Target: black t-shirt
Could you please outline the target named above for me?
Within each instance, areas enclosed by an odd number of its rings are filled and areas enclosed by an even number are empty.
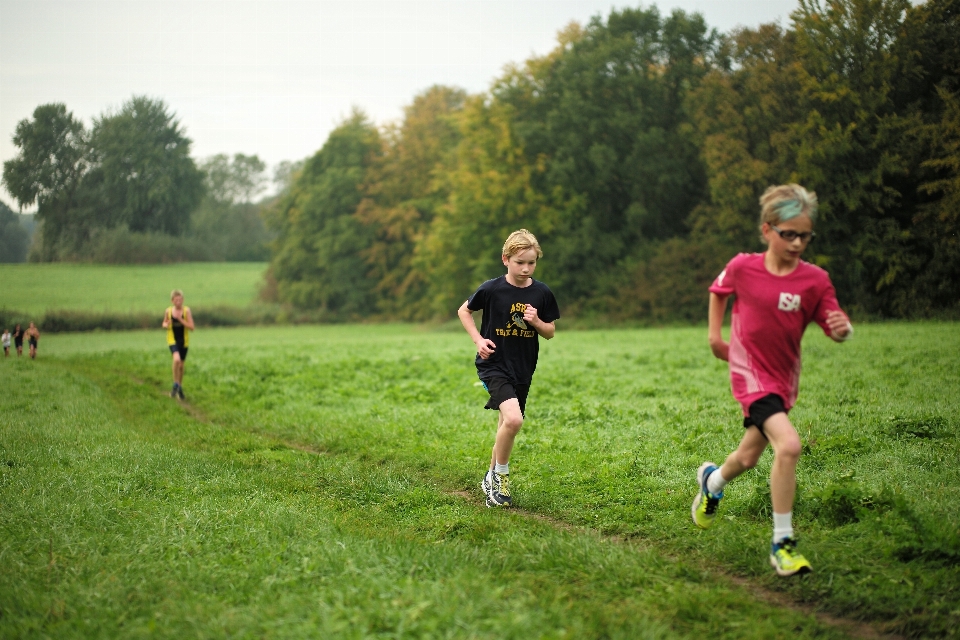
[[[515,384],[530,384],[537,364],[539,350],[538,333],[523,320],[523,314],[528,304],[536,308],[540,319],[545,322],[552,322],[560,317],[558,305],[552,292],[544,283],[534,280],[525,288],[516,287],[507,282],[506,275],[484,282],[467,302],[467,308],[473,311],[483,310],[480,332],[481,336],[494,342],[496,346],[495,352],[486,360],[477,355],[476,362],[479,377],[484,380],[495,377],[505,377]]]

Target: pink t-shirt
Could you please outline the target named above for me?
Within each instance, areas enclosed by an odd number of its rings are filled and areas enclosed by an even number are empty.
[[[801,260],[794,271],[784,276],[773,275],[764,267],[764,253],[746,254],[740,253],[731,260],[709,288],[711,292],[722,296],[735,295],[732,316],[729,362],[732,392],[746,416],[751,403],[769,394],[779,394],[788,410],[795,404],[798,393],[801,364],[801,340],[805,329],[810,322],[818,323],[829,336],[831,331],[826,322],[828,312],[840,309],[833,286],[828,275],[823,269]]]

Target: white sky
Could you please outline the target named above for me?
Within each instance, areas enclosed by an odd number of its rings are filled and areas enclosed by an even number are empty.
[[[380,124],[399,117],[416,94],[436,83],[457,86],[472,92],[484,91],[506,65],[553,49],[556,32],[572,20],[585,23],[595,14],[607,15],[612,7],[639,5],[607,0],[0,0],[0,162],[18,155],[11,140],[16,124],[43,103],[62,102],[89,126],[92,118],[138,94],[163,99],[179,118],[193,142],[192,153],[198,159],[218,153],[256,154],[270,164],[307,157],[321,147],[331,129],[357,105]],[[703,13],[709,26],[725,32],[738,25],[753,26],[767,22],[786,24],[798,0],[662,0],[656,3],[664,16],[675,8]],[[0,194],[11,207],[14,203],[4,189]]]

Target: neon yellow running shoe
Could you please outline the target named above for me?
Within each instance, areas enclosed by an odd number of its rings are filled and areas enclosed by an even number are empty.
[[[791,576],[797,574],[803,574],[812,572],[812,568],[809,562],[805,559],[803,555],[796,551],[796,540],[792,538],[788,537],[782,539],[778,542],[771,545],[770,562],[780,576]]]
[[[713,523],[716,516],[716,510],[723,495],[722,491],[719,495],[711,494],[707,487],[707,477],[718,468],[713,462],[704,462],[699,468],[697,472],[698,491],[691,508],[692,519],[697,526],[704,529],[709,528]]]
[[[492,482],[489,487],[486,502],[487,507],[510,507],[512,503],[510,491],[510,479],[508,474],[501,474],[494,471],[492,475]]]

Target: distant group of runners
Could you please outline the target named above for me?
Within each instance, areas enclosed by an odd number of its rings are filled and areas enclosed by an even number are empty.
[[[801,451],[801,441],[788,416],[798,396],[802,335],[809,324],[815,321],[834,342],[846,341],[854,331],[846,314],[840,309],[831,280],[824,270],[800,259],[814,237],[813,224],[817,209],[817,195],[794,183],[767,188],[760,200],[760,234],[768,249],[762,253],[741,253],[731,259],[709,288],[708,337],[713,356],[728,361],[732,393],[742,408],[744,432],[739,445],[720,465],[705,461],[696,472],[696,494],[690,510],[695,526],[706,529],[713,526],[727,483],[754,467],[769,444],[775,455],[770,475],[773,522],[769,561],[779,575],[786,576],[812,571],[809,561],[798,551],[791,521],[796,489],[796,469]],[[458,309],[458,318],[476,346],[475,364],[480,381],[489,396],[483,408],[499,411],[489,466],[480,483],[487,507],[509,507],[512,503],[509,463],[513,446],[524,420],[527,399],[538,360],[540,338],[553,339],[561,312],[550,287],[532,277],[543,252],[535,236],[524,228],[511,233],[502,247],[502,261],[507,274],[483,283]],[[172,357],[173,385],[170,396],[184,399],[182,383],[193,319],[189,308],[183,305],[183,292],[174,290],[162,323]],[[722,338],[721,327],[729,298],[734,297],[729,343]],[[471,314],[483,311],[479,331]]]
[[[37,354],[37,350],[40,333],[34,322],[30,322],[28,327],[25,331],[21,328],[21,324],[16,324],[12,333],[9,329],[4,329],[1,339],[5,358],[10,356],[11,340],[16,351],[18,357],[22,356],[24,339],[26,338],[28,342],[29,352],[29,357],[34,360]]]

